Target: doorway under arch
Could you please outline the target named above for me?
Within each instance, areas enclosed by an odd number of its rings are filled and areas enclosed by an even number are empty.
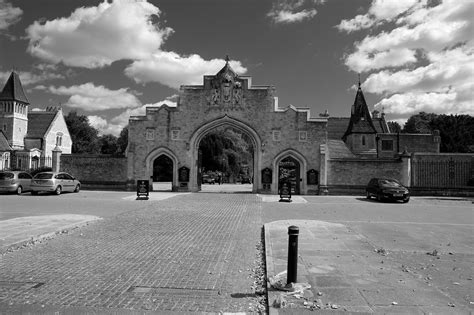
[[[245,135],[253,149],[253,158],[252,165],[249,165],[249,172],[253,177],[251,181],[251,192],[255,193],[259,190],[258,183],[260,182],[260,178],[262,143],[260,138],[256,131],[246,124],[238,120],[225,115],[225,116],[214,120],[203,125],[195,131],[190,140],[190,145],[192,156],[192,161],[194,161],[191,166],[190,175],[191,183],[190,181],[191,190],[197,191],[201,191],[202,174],[201,163],[202,151],[200,151],[200,145],[202,140],[214,130],[217,128],[229,128],[237,131]],[[222,161],[223,165],[226,161]]]
[[[160,147],[149,153],[146,159],[146,173],[150,181],[151,190],[160,191],[172,191],[176,190],[178,185],[177,177],[178,169],[177,171],[178,160],[174,153],[170,150],[168,148]]]
[[[274,186],[275,191],[279,191],[279,185],[282,180],[286,180],[290,181],[292,190],[292,194],[298,195],[301,194],[305,194],[307,187],[306,178],[304,175],[306,171],[307,167],[307,162],[303,155],[296,151],[297,150],[289,149],[282,152],[275,157],[274,162],[274,167],[273,176],[278,179],[274,182]]]

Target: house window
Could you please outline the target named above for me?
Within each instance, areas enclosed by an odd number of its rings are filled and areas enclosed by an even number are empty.
[[[393,140],[383,140],[381,141],[382,147],[382,151],[393,151]]]
[[[362,146],[365,146],[366,144],[366,137],[364,136],[362,136]]]
[[[146,131],[146,140],[154,140],[154,129],[150,128],[149,127]]]
[[[281,131],[277,130],[273,130],[273,141],[280,141],[281,139]]]
[[[299,141],[302,142],[306,142],[307,140],[307,131],[299,131]]]
[[[62,146],[62,138],[63,134],[61,133],[57,133],[56,140],[56,146],[60,146],[58,147]]]
[[[174,140],[178,140],[180,136],[180,130],[172,130],[171,133],[171,139]]]

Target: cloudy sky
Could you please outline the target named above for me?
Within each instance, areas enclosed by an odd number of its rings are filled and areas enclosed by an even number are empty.
[[[146,106],[174,105],[181,84],[201,84],[203,75],[216,73],[224,66],[226,54],[231,58],[231,65],[238,73],[252,76],[254,84],[276,86],[280,106],[310,107],[314,117],[328,109],[330,116],[349,117],[359,73],[369,109],[383,110],[389,120],[403,121],[421,111],[451,114],[474,114],[474,61],[473,32],[474,0],[244,0],[126,0],[92,1],[37,0],[33,1],[0,0],[0,76],[2,87],[13,68],[19,74],[33,109],[61,105],[65,113],[73,110],[88,116],[91,123],[103,133],[117,134],[128,123],[128,116],[143,113]]]

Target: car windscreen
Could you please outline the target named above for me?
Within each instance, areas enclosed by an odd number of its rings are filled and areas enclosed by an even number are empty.
[[[7,173],[3,172],[5,173],[0,173],[0,180],[6,179],[10,179],[14,178],[14,174],[12,173]]]
[[[33,178],[38,179],[51,179],[53,175],[54,174],[48,173],[40,173],[38,174]]]
[[[397,182],[393,180],[383,180],[381,182],[380,180],[380,184],[383,186],[390,187],[401,187],[401,185]]]

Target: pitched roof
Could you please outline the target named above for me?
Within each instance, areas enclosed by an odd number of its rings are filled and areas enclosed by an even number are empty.
[[[350,150],[347,146],[346,143],[341,140],[332,140],[328,139],[327,146],[328,146],[329,158],[354,158],[355,156]]]
[[[348,117],[330,117],[328,118],[327,127],[328,139],[330,139],[341,140],[344,135],[350,120],[350,118]]]
[[[58,112],[56,111],[29,111],[28,114],[28,130],[26,138],[43,138],[46,132],[56,116]]]
[[[19,101],[24,103],[29,104],[29,102],[25,94],[19,77],[17,73],[16,72],[12,72],[3,89],[1,93],[0,94],[0,100],[9,101],[16,100],[14,101]]]
[[[343,134],[343,139],[346,139],[347,136],[353,133],[378,133],[374,125],[367,105],[359,82],[359,87],[356,95],[354,103],[352,107],[351,115],[348,127],[344,135]]]
[[[4,133],[0,129],[0,151],[11,151],[12,149],[8,142],[8,141]]]

